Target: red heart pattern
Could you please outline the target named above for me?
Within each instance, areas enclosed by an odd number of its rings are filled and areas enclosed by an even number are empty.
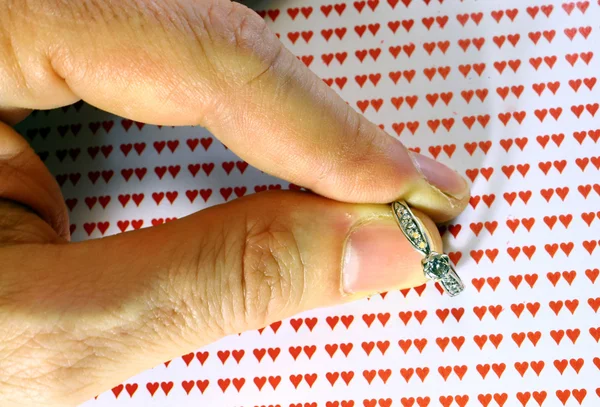
[[[453,2],[449,0],[365,0],[329,3],[325,0],[295,1],[259,12],[290,50],[355,108],[412,149],[451,164],[473,183],[468,210],[449,225],[440,227],[452,261],[457,265],[469,289],[457,299],[447,299],[437,284],[381,294],[359,303],[309,313],[231,338],[167,362],[96,397],[89,405],[186,405],[318,407],[599,406],[600,346],[599,248],[600,156],[599,100],[597,96],[600,1],[523,1]],[[153,126],[101,113],[80,102],[55,111],[34,113],[53,124],[40,127],[30,120],[20,127],[61,185],[72,220],[73,240],[95,238],[165,223],[205,207],[271,189],[302,189],[265,175],[238,158],[203,129]]]

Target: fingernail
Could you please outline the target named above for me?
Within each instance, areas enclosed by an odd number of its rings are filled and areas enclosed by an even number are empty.
[[[437,161],[424,155],[410,151],[410,154],[416,167],[427,181],[431,185],[438,189],[445,194],[453,197],[457,199],[462,199],[469,194],[469,187],[465,179],[457,172]]]
[[[371,221],[358,226],[350,233],[346,243],[343,261],[343,290],[347,293],[369,292],[373,293],[420,285],[425,282],[420,262],[422,257],[409,243],[393,219]]]

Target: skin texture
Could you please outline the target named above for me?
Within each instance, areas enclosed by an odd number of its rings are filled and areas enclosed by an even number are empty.
[[[0,0],[0,49],[0,133],[0,406],[74,406],[142,371],[231,334],[260,327],[310,309],[345,303],[382,291],[423,284],[419,255],[406,242],[397,244],[397,251],[377,263],[361,256],[358,281],[369,282],[369,265],[378,264],[377,284],[359,284],[343,291],[345,246],[352,231],[370,224],[387,230],[395,224],[387,203],[401,197],[416,207],[436,250],[441,251],[441,240],[433,221],[445,221],[457,215],[468,203],[468,189],[451,169],[429,163],[415,166],[415,159],[401,144],[354,111],[280,44],[261,19],[247,7],[224,0],[114,0]],[[229,202],[161,226],[83,243],[69,243],[67,212],[57,184],[28,144],[10,127],[26,117],[30,109],[53,109],[82,99],[102,109],[138,121],[167,125],[203,125],[245,160],[264,171],[313,190],[316,194],[285,191],[262,193]],[[444,185],[428,183],[432,170],[452,191],[444,192]],[[356,253],[372,253],[364,243],[355,245]],[[363,233],[377,240],[390,233]]]

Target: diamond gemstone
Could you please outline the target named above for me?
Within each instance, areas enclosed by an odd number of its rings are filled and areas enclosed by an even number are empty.
[[[442,278],[447,274],[450,269],[449,259],[447,255],[436,253],[431,253],[423,260],[423,264],[425,275],[431,279],[438,280]]]

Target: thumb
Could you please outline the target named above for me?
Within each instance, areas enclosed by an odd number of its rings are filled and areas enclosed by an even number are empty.
[[[112,315],[119,309],[127,312],[134,311],[135,319],[148,323],[169,325],[160,333],[185,338],[196,347],[230,334],[263,327],[307,310],[340,304],[380,292],[417,286],[425,282],[420,261],[422,257],[409,243],[400,230],[388,205],[361,205],[342,203],[306,193],[287,191],[272,191],[253,195],[207,209],[182,219],[160,226],[83,243],[57,246],[55,255],[62,257],[63,275],[71,281],[87,281],[70,294],[82,299],[82,306],[90,310],[96,309],[92,304],[114,307]],[[433,223],[422,215],[423,222],[439,251],[440,237]],[[160,348],[174,357],[187,349],[179,349],[163,342]],[[155,362],[161,362],[169,355],[163,354]],[[134,308],[121,308],[130,302]],[[53,283],[64,286],[67,281]],[[102,299],[96,294],[102,290]]]
[[[389,206],[342,203],[306,193],[277,191],[251,195],[160,226],[82,243],[62,244],[18,244],[0,249],[3,272],[0,288],[0,358],[0,396],[8,394],[2,405],[23,405],[23,398],[35,405],[70,405],[82,402],[140,372],[231,334],[261,327],[310,309],[341,304],[374,293],[424,284],[419,254],[410,245],[396,224]],[[423,216],[423,222],[436,249],[440,249],[440,238],[433,223]],[[25,372],[19,367],[33,363],[33,367]]]

